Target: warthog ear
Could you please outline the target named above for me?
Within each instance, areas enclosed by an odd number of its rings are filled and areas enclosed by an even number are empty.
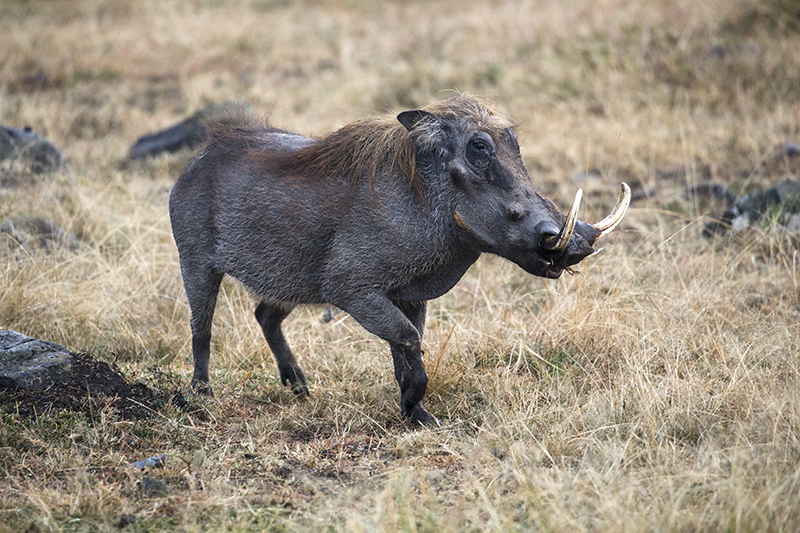
[[[413,132],[418,126],[434,126],[439,124],[439,119],[434,115],[426,111],[420,110],[411,110],[402,112],[397,116],[397,120],[410,132]]]
[[[446,143],[447,132],[450,131],[450,127],[444,124],[440,117],[423,110],[411,110],[400,113],[397,117],[398,121],[409,131],[414,142],[418,149],[424,151],[430,151],[439,152],[443,150]]]

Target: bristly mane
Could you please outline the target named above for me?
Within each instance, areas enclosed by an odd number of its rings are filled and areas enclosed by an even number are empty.
[[[419,178],[416,170],[413,144],[410,136],[403,126],[393,118],[385,117],[374,117],[360,120],[344,126],[309,147],[290,153],[269,155],[271,170],[289,174],[299,174],[323,177],[340,176],[353,183],[368,177],[372,182],[380,171],[395,169],[411,184],[415,184]]]
[[[366,178],[372,181],[382,173],[397,170],[404,178],[410,187],[422,193],[422,181],[416,166],[415,150],[411,135],[393,116],[365,118],[347,125],[319,140],[311,146],[292,152],[264,151],[250,150],[247,157],[254,163],[268,167],[271,171],[286,175],[326,177],[340,176],[354,183]],[[456,120],[467,126],[493,133],[498,133],[511,125],[508,121],[495,114],[489,106],[474,96],[462,94],[447,100],[433,103],[422,109],[442,118]],[[234,128],[228,132],[236,136],[244,135],[248,128]]]

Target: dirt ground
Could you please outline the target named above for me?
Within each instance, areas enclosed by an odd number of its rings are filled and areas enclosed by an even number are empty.
[[[181,393],[177,391],[170,393],[153,389],[142,383],[132,383],[114,366],[99,360],[90,353],[76,353],[69,376],[43,391],[7,391],[0,395],[0,404],[6,413],[15,412],[24,418],[36,418],[50,411],[59,410],[82,412],[89,416],[111,406],[122,420],[135,420],[147,418],[153,415],[164,402],[173,402],[178,408],[185,408],[186,402]]]

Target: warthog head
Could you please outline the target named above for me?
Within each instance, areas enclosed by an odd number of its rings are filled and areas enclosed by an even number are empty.
[[[454,203],[453,217],[457,225],[471,235],[480,251],[496,254],[512,261],[530,273],[547,278],[558,278],[563,272],[595,252],[593,246],[597,239],[612,230],[623,218],[630,201],[630,189],[624,183],[618,204],[606,219],[593,225],[576,219],[583,191],[578,191],[567,215],[560,213],[553,202],[542,197],[536,190],[527,173],[516,137],[510,123],[491,112],[489,108],[474,98],[458,97],[436,103],[424,109],[401,112],[397,118],[410,133],[415,147],[416,166],[423,180],[438,179],[449,183],[450,201]]]

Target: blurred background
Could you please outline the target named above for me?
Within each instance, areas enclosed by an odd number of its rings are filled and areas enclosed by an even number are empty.
[[[717,179],[742,189],[753,169],[778,142],[797,141],[798,94],[797,3],[785,0],[650,1],[605,0],[452,2],[282,1],[10,1],[0,6],[0,23],[4,44],[0,53],[0,120],[10,127],[28,125],[65,150],[75,166],[103,170],[122,159],[138,136],[166,127],[211,103],[246,102],[278,126],[319,136],[366,114],[396,112],[464,91],[485,96],[518,123],[524,152],[533,178],[547,192],[567,195],[567,178],[602,178],[613,183],[622,177],[650,190],[664,185],[658,178],[681,173],[686,180]]]

